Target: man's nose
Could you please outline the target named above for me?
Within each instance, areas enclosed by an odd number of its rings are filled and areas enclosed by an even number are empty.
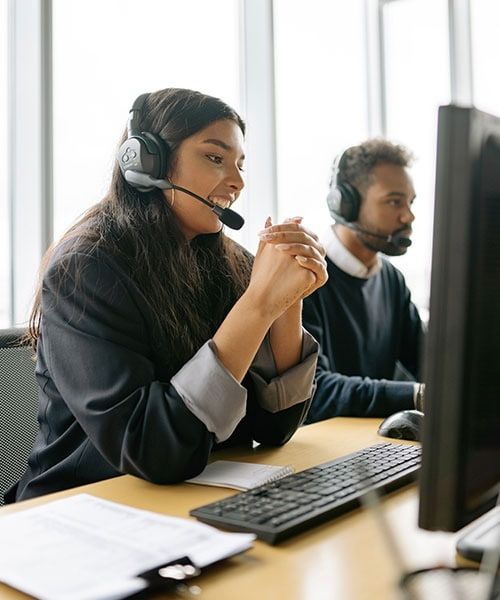
[[[410,224],[415,220],[415,216],[410,205],[407,205],[405,210],[404,211],[401,216],[401,221],[406,224],[406,223]]]

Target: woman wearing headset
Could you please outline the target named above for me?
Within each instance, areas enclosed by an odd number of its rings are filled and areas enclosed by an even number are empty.
[[[147,95],[132,108],[128,135],[123,138],[108,194],[73,226],[44,259],[43,277],[30,321],[30,334],[37,351],[36,374],[40,390],[39,431],[26,472],[7,499],[23,499],[127,473],[158,483],[173,483],[194,476],[205,467],[210,451],[219,444],[253,440],[272,445],[284,444],[304,419],[312,391],[318,344],[301,327],[301,300],[327,281],[323,249],[296,217],[274,227],[267,221],[255,259],[223,233],[221,221],[209,207],[176,187],[181,187],[223,209],[234,203],[242,189],[244,123],[234,110],[215,98],[184,89],[168,89]],[[162,181],[170,182],[175,188],[159,190]],[[131,170],[139,180],[129,184]]]

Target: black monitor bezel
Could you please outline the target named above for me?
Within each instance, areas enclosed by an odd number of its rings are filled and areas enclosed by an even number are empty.
[[[470,298],[474,251],[475,219],[474,191],[480,189],[481,161],[484,144],[492,131],[500,136],[500,119],[472,108],[467,108],[452,105],[439,108],[436,198],[434,220],[430,313],[429,329],[426,341],[426,365],[425,369],[426,397],[422,466],[420,480],[419,526],[432,530],[457,531],[493,506],[499,485],[485,490],[481,497],[466,499],[464,480],[468,460],[462,438],[467,426],[467,410],[463,395],[467,385],[467,317]]]

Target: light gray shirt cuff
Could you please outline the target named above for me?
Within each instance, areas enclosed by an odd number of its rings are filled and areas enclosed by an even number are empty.
[[[413,386],[413,401],[415,409],[417,409],[417,400],[419,388],[419,383],[414,383]]]
[[[319,348],[318,343],[310,333],[303,329],[303,339],[301,355],[301,362],[278,376],[269,338],[269,334],[267,334],[250,368],[249,373],[253,381],[257,396],[257,400],[262,408],[270,412],[274,413],[305,401],[312,397],[315,388],[314,380]]]
[[[171,383],[183,400],[186,406],[198,419],[202,421],[210,432],[214,433],[218,443],[227,440],[246,413],[247,391],[220,362],[217,356],[214,343],[210,339],[200,349],[171,379]]]

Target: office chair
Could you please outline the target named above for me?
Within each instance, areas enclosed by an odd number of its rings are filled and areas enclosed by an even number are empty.
[[[37,414],[38,408],[38,390],[34,374],[35,366],[32,349],[21,341],[25,332],[23,328],[0,329],[0,506],[4,504],[4,494],[20,477],[24,472],[29,454],[38,430]]]

